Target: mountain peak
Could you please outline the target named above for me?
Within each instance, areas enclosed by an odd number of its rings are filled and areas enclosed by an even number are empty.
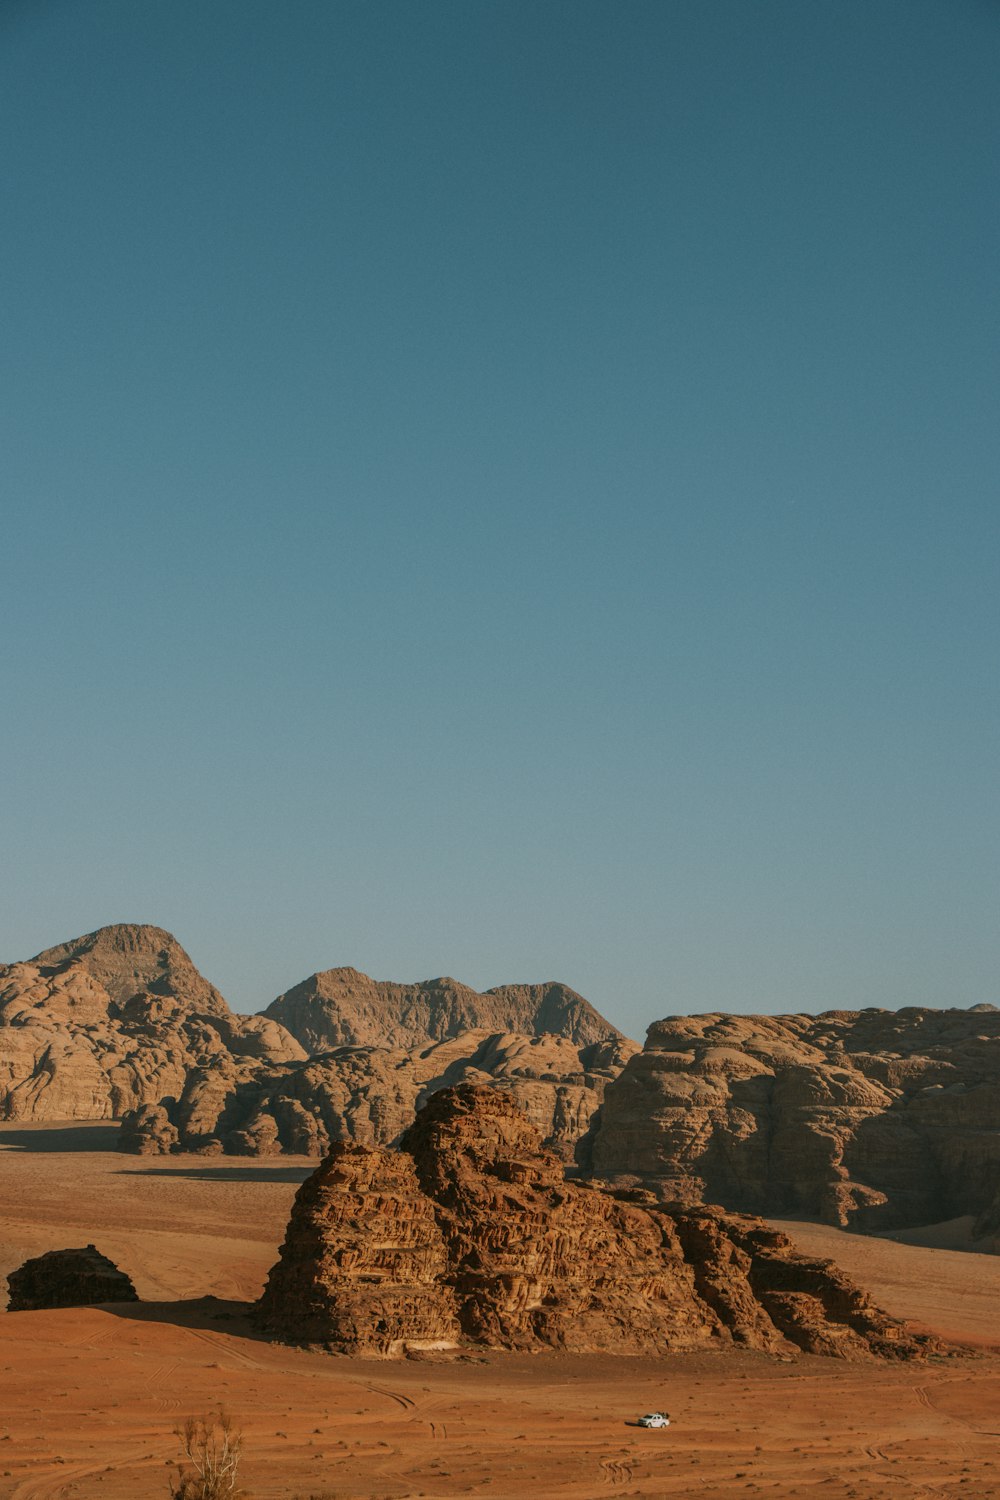
[[[115,1003],[122,1004],[143,993],[171,995],[207,1013],[229,1015],[229,1007],[218,991],[203,978],[185,950],[168,931],[150,924],[117,923],[109,925],[39,953],[32,961],[46,974],[54,975],[79,966],[103,987]]]

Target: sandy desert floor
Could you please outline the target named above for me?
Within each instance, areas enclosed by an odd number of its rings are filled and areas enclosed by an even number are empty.
[[[832,1254],[897,1314],[974,1346],[968,1353],[913,1365],[850,1365],[802,1356],[788,1362],[737,1352],[647,1360],[495,1356],[459,1362],[364,1363],[292,1350],[254,1338],[241,1304],[255,1296],[276,1253],[295,1186],[312,1166],[306,1160],[250,1161],[199,1157],[129,1158],[112,1151],[116,1126],[0,1126],[0,1277],[33,1252],[92,1241],[134,1277],[141,1306],[0,1315],[0,1496],[5,1500],[165,1500],[180,1420],[224,1404],[245,1434],[244,1484],[254,1500],[306,1497],[566,1497],[807,1497],[906,1500],[906,1496],[1000,1498],[1000,1259],[863,1239],[814,1225],[783,1225],[809,1253]],[[650,1408],[671,1412],[670,1430],[650,1433],[628,1423]]]

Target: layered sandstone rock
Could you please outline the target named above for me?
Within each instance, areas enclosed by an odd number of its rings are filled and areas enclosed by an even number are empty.
[[[455,1298],[446,1283],[447,1250],[430,1200],[422,1193],[412,1159],[403,1154],[338,1143],[324,1163],[298,1190],[283,1257],[272,1273],[261,1304],[265,1322],[276,1322],[284,1335],[302,1343],[333,1343],[346,1353],[397,1352],[405,1346],[428,1348],[452,1346],[460,1336]]]
[[[51,1251],[29,1260],[8,1276],[9,1299],[8,1308],[10,1312],[139,1301],[131,1279],[91,1244],[83,1248]]]
[[[467,1081],[506,1089],[535,1123],[547,1143],[569,1162],[585,1137],[608,1085],[635,1049],[633,1044],[612,1039],[580,1047],[558,1036],[491,1035],[476,1029],[446,1041],[408,1051],[375,1047],[340,1047],[305,1063],[259,1068],[248,1078],[227,1057],[216,1057],[191,1070],[179,1099],[154,1114],[149,1108],[125,1117],[119,1147],[131,1151],[182,1150],[247,1155],[290,1153],[321,1155],[336,1141],[353,1141],[366,1145],[389,1144],[410,1124],[419,1105],[435,1090]]]
[[[304,1058],[302,1048],[279,1024],[267,1018],[235,1015],[170,934],[153,926],[111,926],[42,953],[29,962],[0,967],[0,1119],[117,1118],[132,1109],[180,1097],[192,1069],[208,1058],[225,1055],[240,1076],[251,1077],[261,1066]]]
[[[564,1178],[560,1161],[541,1146],[537,1132],[503,1090],[464,1086],[432,1094],[396,1151],[338,1145],[297,1194],[283,1248],[258,1307],[262,1323],[284,1340],[355,1353],[397,1355],[409,1349],[467,1344],[520,1351],[540,1348],[631,1353],[700,1348],[718,1340],[775,1350],[792,1345],[851,1357],[916,1355],[920,1346],[829,1264],[796,1255],[787,1240],[760,1222],[709,1210],[670,1214],[650,1203],[629,1201]]]
[[[0,1119],[122,1118],[120,1149],[145,1155],[173,1151],[323,1154],[336,1139],[373,1144],[391,1141],[410,1123],[420,1102],[433,1089],[466,1080],[494,1083],[513,1092],[554,1147],[569,1160],[589,1130],[605,1089],[635,1048],[581,998],[561,985],[511,986],[482,995],[449,979],[407,985],[379,984],[352,970],[328,970],[283,996],[260,1017],[237,1016],[170,935],[159,928],[119,924],[48,950],[29,962],[0,967]],[[294,1022],[306,1045],[301,1045],[275,1016]],[[509,1030],[512,1018],[523,1024],[523,1031]]]
[[[609,1087],[589,1158],[594,1174],[613,1184],[644,1186],[666,1201],[718,1203],[732,1209],[779,1216],[798,1213],[866,1231],[918,1226],[972,1213],[987,1223],[1000,1183],[1000,1012],[979,1007],[970,1011],[913,1008],[768,1017],[711,1015],[665,1019],[650,1028],[645,1047]]]

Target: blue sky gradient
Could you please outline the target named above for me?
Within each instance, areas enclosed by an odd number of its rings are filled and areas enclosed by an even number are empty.
[[[0,957],[12,960],[112,920],[147,920],[172,929],[235,1007],[253,1010],[314,969],[344,963],[400,980],[450,973],[474,985],[562,977],[633,1034],[664,1013],[1000,1001],[998,730],[1000,9],[974,0],[399,3],[233,0],[36,0],[0,8],[3,522]]]

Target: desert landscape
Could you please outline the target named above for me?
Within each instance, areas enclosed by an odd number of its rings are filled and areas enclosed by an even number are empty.
[[[130,1279],[139,1300],[3,1312],[1,1495],[13,1500],[136,1499],[165,1492],[182,1454],[177,1428],[188,1418],[228,1411],[245,1444],[239,1480],[251,1497],[596,1496],[784,1495],[985,1497],[999,1492],[1000,1268],[990,1230],[992,1131],[969,1136],[968,1114],[990,1107],[993,1011],[786,1018],[673,1018],[654,1027],[641,1053],[565,985],[507,988],[482,997],[452,981],[382,987],[351,970],[327,971],[257,1017],[236,1017],[170,936],[155,928],[110,927],[0,971],[0,1039],[7,1120],[0,1125],[0,1276],[48,1252],[92,1245]],[[937,1205],[941,1173],[918,1185],[910,1160],[919,1151],[983,1165],[948,1183],[950,1220],[913,1225],[912,1203]],[[887,1182],[885,1148],[868,1154],[869,1184],[843,1166],[868,1121],[899,1139],[899,1118],[911,1146]],[[843,1204],[872,1203],[904,1224],[878,1238],[844,1230]],[[781,1156],[757,1148],[765,1133],[798,1165],[774,1215]],[[281,1134],[308,1119],[313,1152],[291,1152]],[[642,1430],[635,1419],[651,1409],[670,1413],[669,1429]]]
[[[826,1495],[871,1500],[902,1495],[986,1497],[1000,1492],[1000,1262],[991,1257],[900,1245],[814,1225],[782,1225],[810,1254],[833,1255],[887,1310],[962,1346],[960,1352],[908,1363],[848,1362],[790,1352],[781,1357],[733,1349],[651,1358],[474,1352],[471,1359],[400,1361],[337,1358],[268,1342],[245,1317],[277,1255],[296,1188],[316,1164],[305,1158],[244,1162],[190,1155],[137,1160],[115,1152],[116,1123],[0,1125],[0,1173],[3,1183],[1,1274],[52,1246],[94,1243],[135,1281],[140,1304],[0,1314],[2,1397],[0,1494],[13,1500],[134,1500],[163,1495],[180,1447],[174,1429],[184,1416],[226,1406],[246,1435],[243,1483],[260,1500],[286,1500],[297,1494],[348,1497],[552,1496],[586,1500],[605,1494],[687,1497]],[[630,1426],[639,1412],[668,1410],[672,1426],[658,1433]]]
[[[0,639],[0,1500],[983,1500],[1000,1500],[1000,697],[997,308],[1000,4],[921,0],[0,0],[4,293]]]

